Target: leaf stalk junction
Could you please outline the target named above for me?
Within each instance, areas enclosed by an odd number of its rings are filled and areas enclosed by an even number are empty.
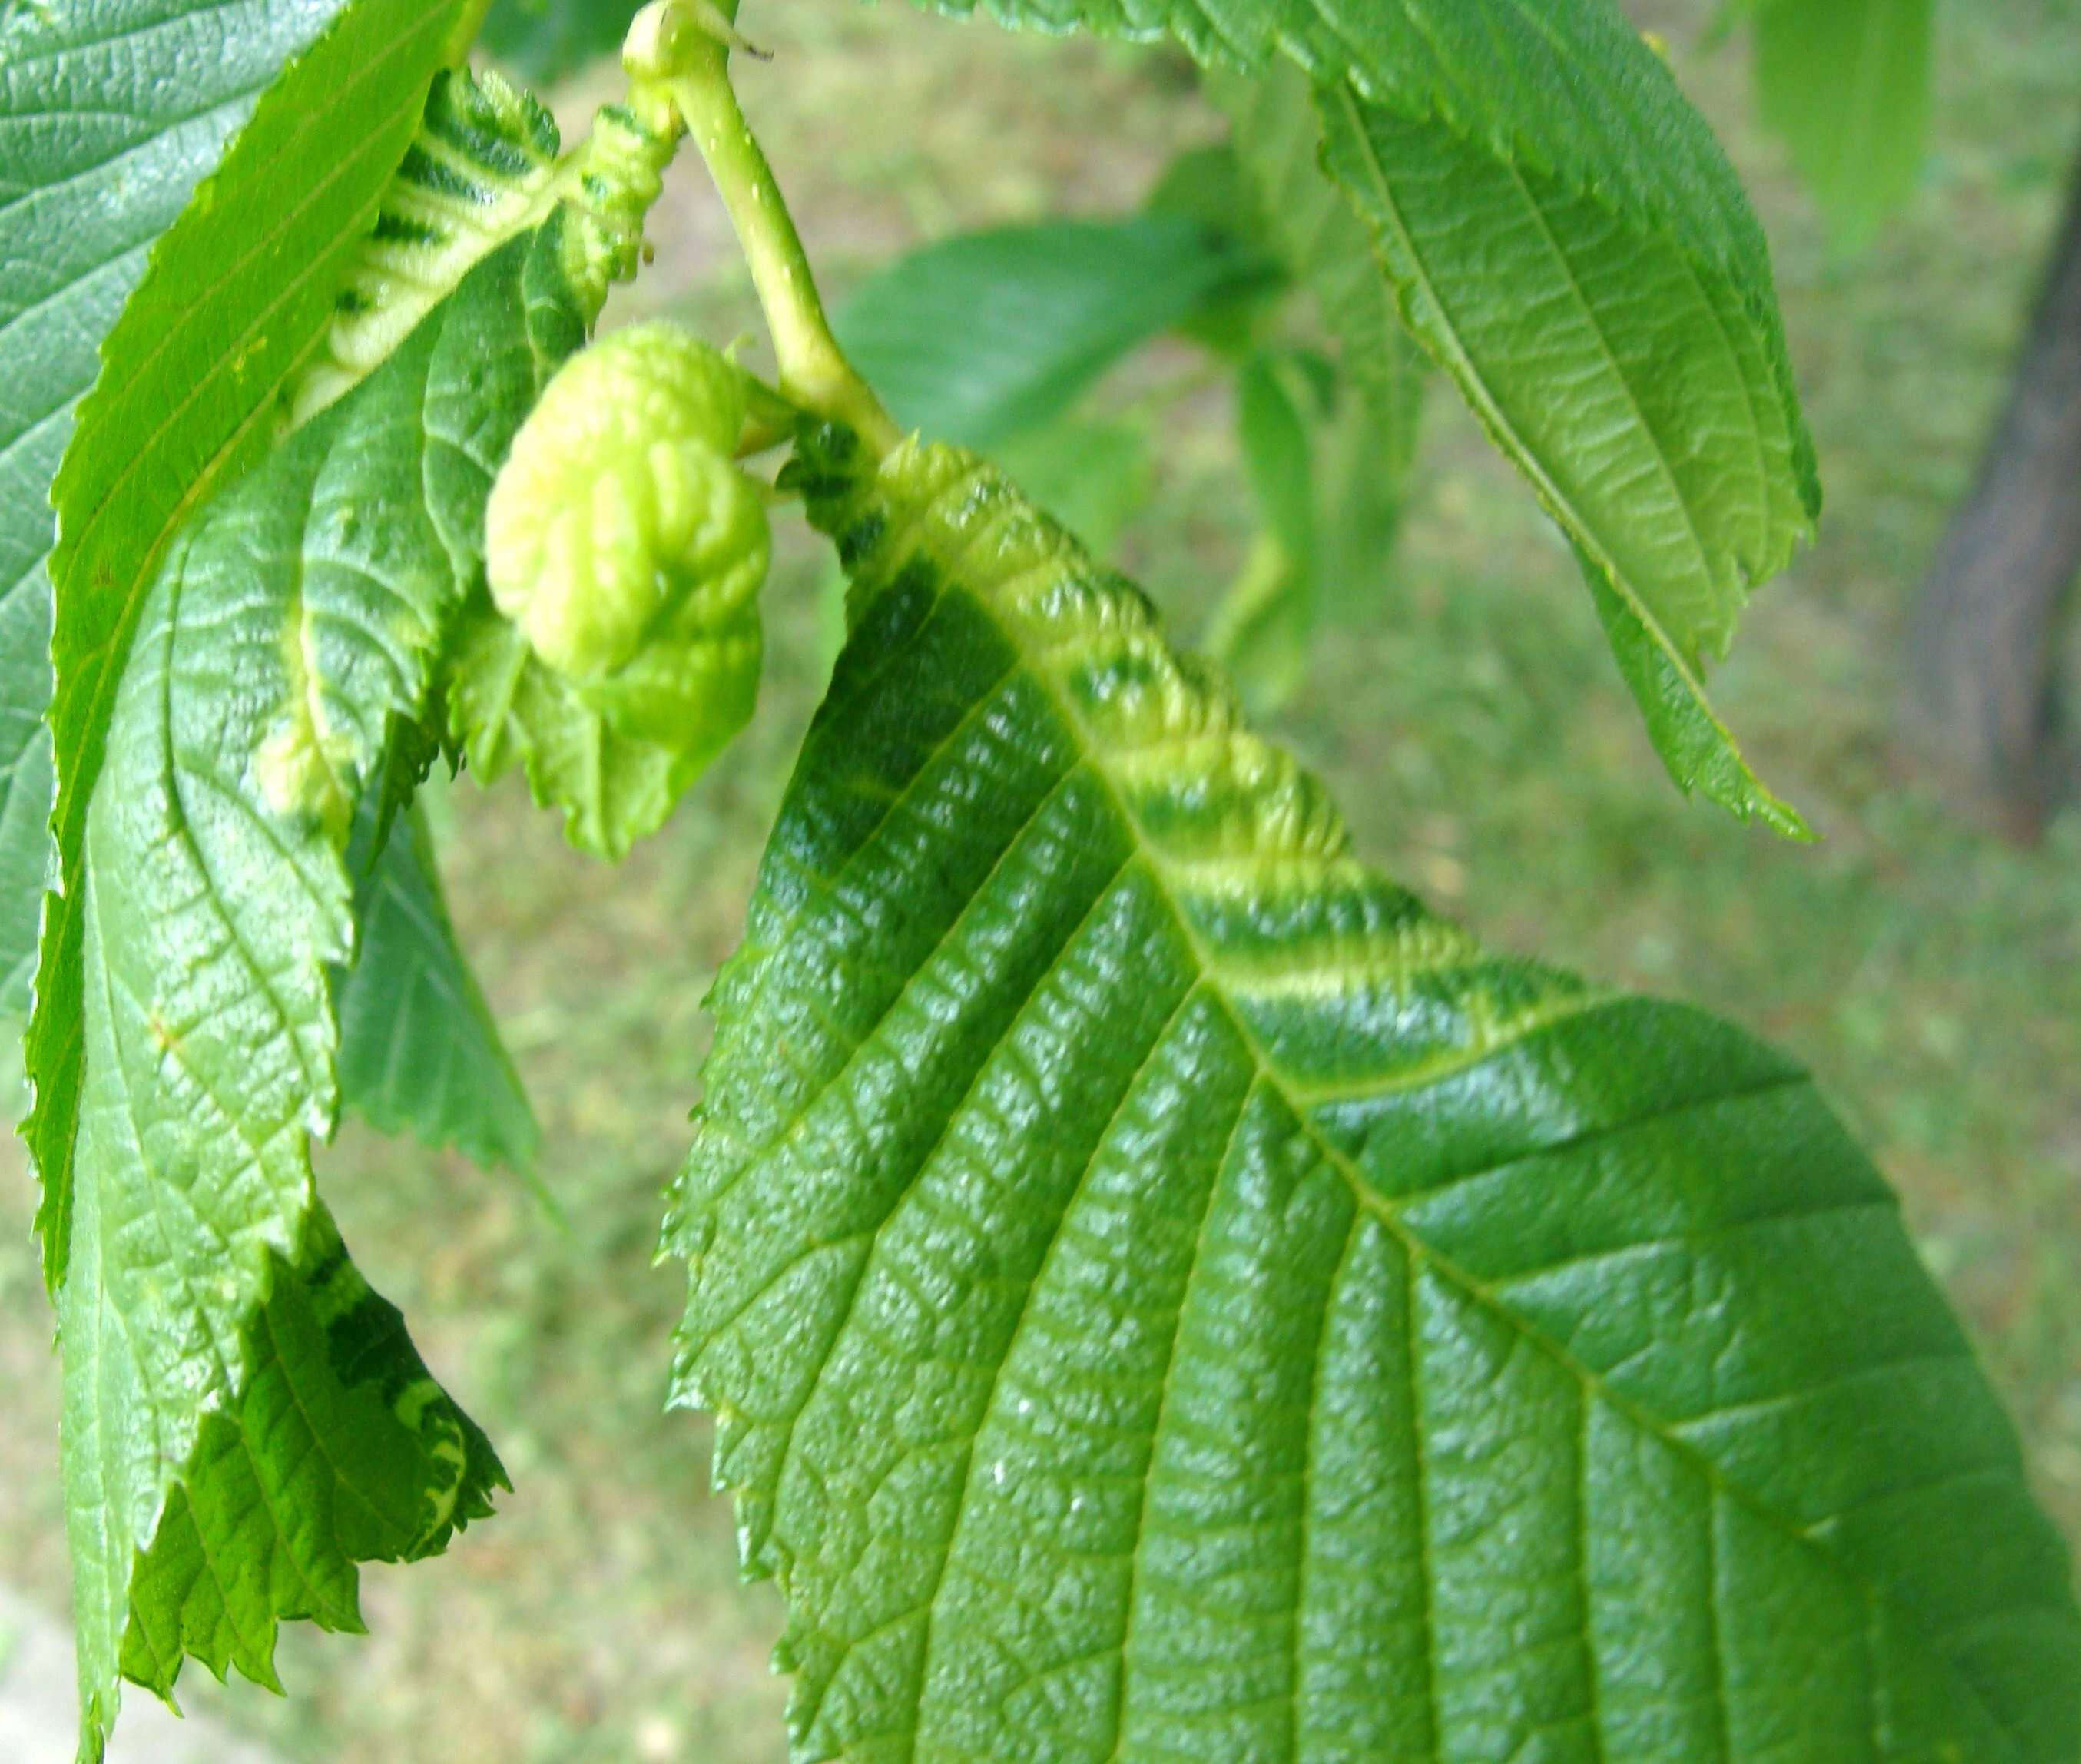
[[[800,412],[844,423],[877,453],[885,453],[901,440],[901,431],[844,355],[830,327],[802,242],[771,168],[738,101],[728,71],[731,48],[746,47],[734,27],[735,0],[655,0],[635,19],[624,47],[624,61],[631,80],[632,108],[645,114],[667,105],[700,151],[733,223],[769,326],[778,364],[780,396]],[[770,424],[776,413],[754,411]]]

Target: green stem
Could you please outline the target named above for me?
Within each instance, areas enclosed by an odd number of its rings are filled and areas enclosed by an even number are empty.
[[[630,37],[629,65],[667,90],[708,169],[733,222],[772,335],[782,394],[803,410],[852,427],[868,446],[885,453],[898,444],[902,434],[870,388],[845,358],[825,315],[810,264],[769,163],[743,116],[728,74],[729,46],[720,34],[731,32],[735,0],[706,6],[670,0],[641,17]]]

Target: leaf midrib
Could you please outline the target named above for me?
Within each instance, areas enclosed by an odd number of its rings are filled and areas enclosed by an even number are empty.
[[[1918,1611],[1902,1606],[1886,1590],[1761,1497],[1728,1477],[1717,1463],[1507,1304],[1493,1286],[1426,1242],[1317,1123],[1312,1105],[1296,1093],[1229,994],[1217,958],[1194,927],[1171,883],[1161,853],[1116,785],[1101,756],[1104,751],[1070,701],[1057,688],[992,602],[950,575],[945,592],[961,594],[1018,656],[1018,669],[1045,697],[1078,755],[1070,770],[1082,769],[1103,790],[1158,899],[1199,971],[1192,990],[1204,989],[1249,1055],[1257,1077],[1282,1102],[1322,1158],[1345,1181],[1360,1215],[1375,1219],[1408,1257],[1412,1275],[1427,1266],[1483,1312],[1550,1360],[1579,1386],[1587,1399],[1598,1401],[1699,1473],[1711,1492],[1744,1509],[1798,1549],[1818,1556],[1873,1610],[1891,1610],[1925,1649],[1978,1703],[1992,1729],[2004,1735],[2010,1760],[2020,1760],[2015,1738],[1953,1662],[1927,1635]],[[1586,994],[1528,1025],[1514,1024],[1486,1049],[1484,1058],[1495,1058],[1520,1040],[1573,1016],[1608,1006],[1608,1000]],[[1879,1692],[1879,1660],[1868,1640],[1871,1667],[1867,1693],[1875,1703]],[[1725,1657],[1716,1629],[1713,1657],[1716,1682],[1725,1674]],[[1370,1095],[1364,1088],[1352,1088],[1346,1096]],[[1802,1074],[1785,1083],[1811,1084]]]

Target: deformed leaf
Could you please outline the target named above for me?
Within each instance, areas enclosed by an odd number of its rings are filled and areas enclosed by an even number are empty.
[[[314,1206],[305,1224],[305,1244],[293,1261],[271,1256],[267,1293],[245,1347],[246,1383],[233,1405],[204,1419],[189,1473],[174,1491],[134,1575],[120,1669],[132,1682],[170,1697],[184,1657],[193,1656],[221,1679],[233,1669],[279,1692],[272,1656],[275,1619],[309,1619],[330,1630],[361,1632],[356,1563],[415,1560],[441,1551],[456,1529],[490,1514],[492,1490],[511,1486],[487,1440],[428,1374],[406,1334],[401,1315],[361,1281],[322,1206]]]
[[[57,589],[50,724],[57,785],[54,818],[59,889],[48,898],[26,1054],[36,1099],[24,1134],[44,1188],[39,1221],[47,1277],[55,1286],[63,1271],[82,1081],[86,821],[102,768],[111,709],[153,574],[171,537],[215,488],[259,458],[273,437],[278,404],[323,343],[343,284],[421,116],[432,74],[448,59],[464,0],[355,0],[271,90],[204,190],[154,249],[149,270],[103,347],[103,375],[82,411],[54,492],[61,536],[49,568]],[[120,55],[82,75],[82,101],[106,109],[121,107]],[[192,42],[171,74],[209,56]],[[285,209],[284,191],[306,192]]]
[[[625,733],[572,681],[551,670],[535,655],[519,628],[499,615],[486,591],[473,596],[459,629],[449,672],[449,720],[469,766],[487,784],[519,766],[536,803],[564,811],[567,840],[576,848],[615,862],[662,826],[708,762],[708,754]]]
[[[2069,1764],[2081,1741],[2081,1631],[2058,1536],[2031,1504],[2013,1432],[1902,1227],[1893,1197],[1794,1064],[1695,1009],[1603,995],[1542,966],[1490,954],[1358,861],[1328,797],[1162,643],[1147,606],[969,455],[909,444],[878,461],[842,431],[808,436],[792,477],[855,572],[857,623],[779,818],[741,951],[721,978],[705,1103],[667,1236],[692,1271],[677,1390],[718,1415],[717,1476],[736,1493],[746,1562],[781,1581],[795,1758],[1036,1760],[1469,1758],[1746,1764]]]

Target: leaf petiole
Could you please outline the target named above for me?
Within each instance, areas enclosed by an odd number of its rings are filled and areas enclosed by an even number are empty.
[[[738,40],[734,24],[734,0],[657,0],[635,19],[624,48],[624,62],[637,86],[666,94],[700,153],[733,221],[772,335],[782,396],[805,412],[847,424],[871,447],[885,453],[900,440],[900,432],[871,389],[847,361],[831,331],[800,237],[768,162],[740,108],[727,71],[729,49]]]

